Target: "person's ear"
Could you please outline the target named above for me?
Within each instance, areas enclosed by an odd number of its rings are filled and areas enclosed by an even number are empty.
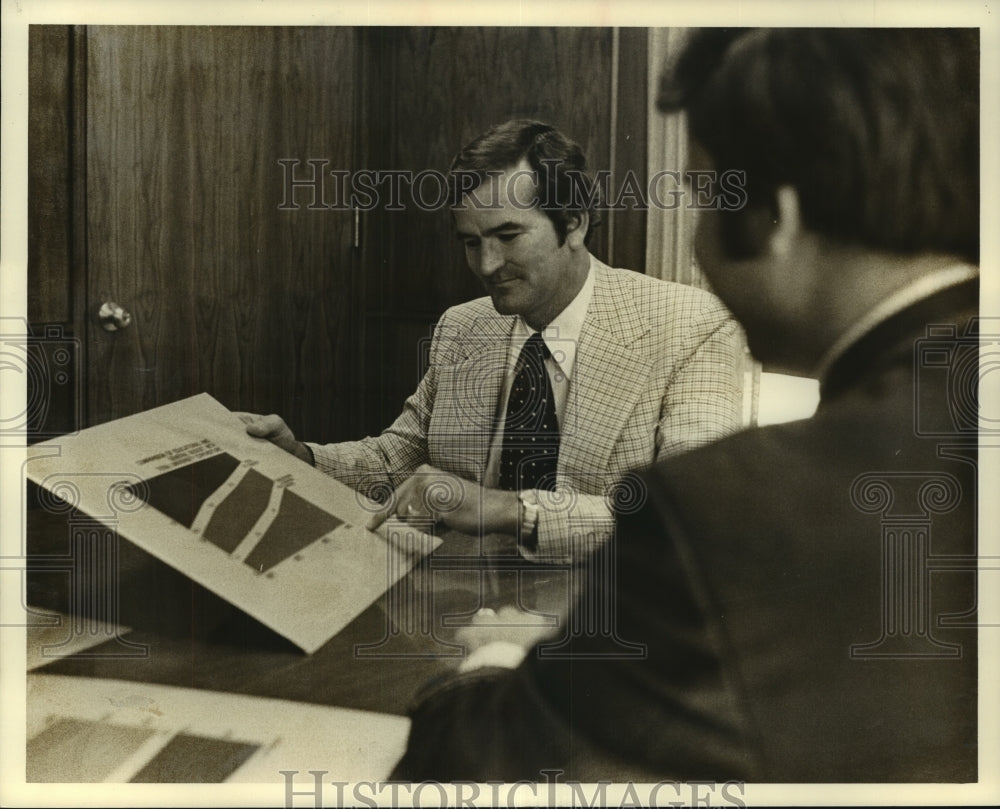
[[[567,219],[566,242],[572,249],[581,249],[585,247],[585,239],[589,225],[589,213],[585,211],[568,213]]]
[[[784,258],[795,253],[804,230],[798,194],[794,186],[784,185],[775,190],[773,218],[767,241],[767,249],[773,257]]]

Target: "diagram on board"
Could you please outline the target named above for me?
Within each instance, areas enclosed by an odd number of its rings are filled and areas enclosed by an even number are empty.
[[[225,552],[242,561],[256,571],[264,573],[330,533],[344,522],[289,489],[290,476],[274,480],[257,471],[253,461],[241,461],[226,452],[219,453],[171,469],[128,488],[132,494]],[[208,452],[215,448],[208,440],[199,444]]]
[[[386,521],[375,534],[365,527],[376,505],[352,489],[265,440],[249,437],[243,420],[206,394],[199,395],[87,429],[75,435],[33,445],[26,472],[30,479],[57,498],[104,524],[109,534],[126,539],[248,613],[310,653],[319,648],[411,570],[440,540],[405,523]]]

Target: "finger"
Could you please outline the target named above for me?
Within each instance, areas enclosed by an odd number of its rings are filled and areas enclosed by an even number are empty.
[[[248,434],[262,438],[268,438],[273,435],[279,434],[285,426],[282,418],[274,414],[263,416],[255,416],[254,420],[246,423],[246,427]]]
[[[462,644],[475,647],[489,641],[489,639],[495,636],[495,627],[473,623],[459,628],[455,634],[455,639]]]
[[[485,626],[495,624],[497,621],[497,613],[491,608],[487,607],[483,607],[474,614],[471,621],[472,626]]]
[[[497,619],[502,622],[508,624],[519,624],[532,625],[538,623],[539,619],[538,616],[527,612],[510,605],[502,606],[497,614]]]
[[[402,520],[418,516],[415,504],[420,502],[420,490],[418,486],[416,477],[412,476],[399,485],[385,506],[390,514],[394,512]]]
[[[433,516],[431,513],[422,508],[416,506],[412,503],[409,503],[406,507],[404,512],[399,515],[403,519],[427,519]]]
[[[391,512],[391,507],[383,507],[376,512],[373,513],[367,522],[366,525],[367,530],[373,531],[385,522]]]

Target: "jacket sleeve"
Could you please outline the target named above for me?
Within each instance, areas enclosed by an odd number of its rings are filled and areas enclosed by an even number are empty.
[[[723,317],[708,321],[709,331],[705,335],[703,326],[692,351],[679,364],[665,391],[658,433],[656,461],[714,441],[744,427],[743,406],[744,371],[746,352],[742,329],[728,313]]]
[[[441,329],[440,323],[435,330],[431,345],[428,367],[416,390],[405,402],[401,413],[394,422],[379,435],[358,440],[323,445],[310,443],[316,468],[370,498],[381,501],[406,480],[421,464],[429,462],[428,431],[437,393],[437,361],[440,348],[438,339]]]
[[[584,494],[574,489],[562,489],[555,491],[537,490],[536,495],[538,501],[537,548],[532,552],[521,551],[531,561],[557,563],[582,559],[604,544],[612,534],[614,527],[614,518],[611,510],[609,496]]]

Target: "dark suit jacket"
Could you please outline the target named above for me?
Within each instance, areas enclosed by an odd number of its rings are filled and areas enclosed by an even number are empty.
[[[885,322],[841,357],[824,381],[818,413],[809,420],[747,431],[657,465],[642,475],[647,494],[641,506],[619,517],[617,538],[594,557],[595,575],[583,598],[602,599],[614,612],[616,636],[580,633],[569,642],[572,656],[545,660],[538,646],[516,671],[481,670],[440,685],[415,708],[409,746],[393,777],[414,780],[544,780],[540,770],[563,769],[562,780],[742,780],[764,782],[965,782],[977,778],[977,660],[974,571],[976,496],[975,407],[976,341],[967,330],[978,305],[976,283],[948,289]],[[626,642],[645,644],[646,657],[614,656]],[[600,586],[615,569],[615,587]]]

